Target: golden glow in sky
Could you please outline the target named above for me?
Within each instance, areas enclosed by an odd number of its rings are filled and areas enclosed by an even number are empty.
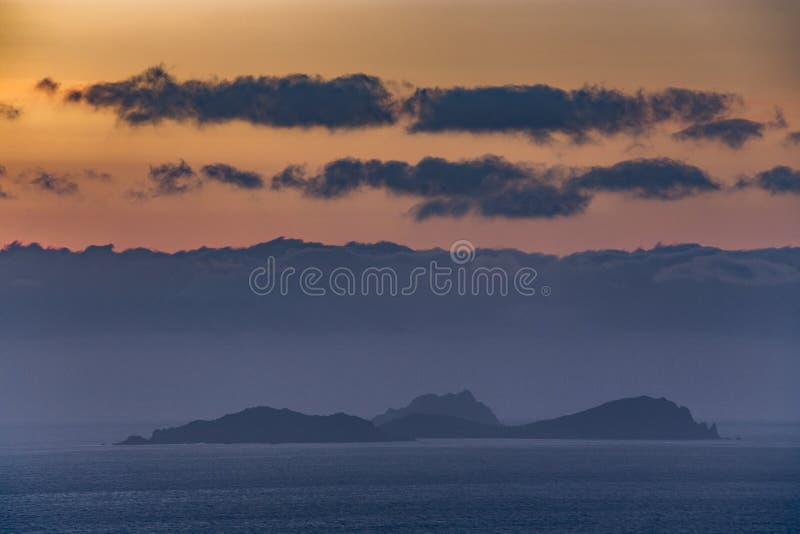
[[[416,247],[444,246],[464,236],[481,246],[499,246],[558,253],[587,249],[648,247],[658,243],[696,242],[733,249],[800,245],[800,194],[772,194],[760,189],[732,190],[738,180],[777,166],[800,169],[800,144],[786,142],[787,133],[800,130],[799,5],[794,2],[714,2],[389,1],[209,2],[0,0],[0,104],[20,110],[19,118],[0,118],[0,192],[0,244],[16,240],[76,248],[100,242],[172,250],[204,246],[244,246],[283,235],[331,243],[390,240]],[[637,136],[611,135],[576,144],[563,136],[541,145],[522,133],[407,132],[407,117],[393,125],[345,130],[254,125],[240,120],[204,125],[170,120],[131,127],[109,109],[64,102],[66,91],[104,81],[121,81],[161,63],[179,80],[304,73],[331,78],[356,72],[380,77],[395,95],[408,96],[416,87],[491,86],[546,84],[567,90],[593,84],[633,93],[675,87],[740,94],[744,102],[731,116],[771,125],[758,137],[735,149],[713,141],[684,142],[671,137],[680,126],[669,123]],[[450,217],[416,221],[409,211],[420,200],[377,189],[360,190],[339,200],[311,199],[298,191],[240,190],[215,182],[181,195],[136,200],[128,193],[146,186],[150,167],[183,159],[194,168],[220,161],[269,178],[288,165],[303,164],[310,172],[339,157],[415,162],[429,156],[458,160],[494,154],[511,161],[569,168],[612,165],[623,160],[668,157],[701,168],[725,186],[724,192],[672,201],[657,201],[599,192],[583,214],[556,218]],[[70,178],[80,186],[75,194],[53,194],[30,184],[37,171]],[[62,84],[55,95],[33,89],[44,76]],[[788,125],[773,128],[776,107],[781,109]],[[86,169],[111,175],[109,179],[88,176]]]

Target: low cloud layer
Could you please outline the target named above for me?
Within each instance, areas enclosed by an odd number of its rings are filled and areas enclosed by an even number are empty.
[[[555,133],[566,134],[579,143],[594,133],[607,135],[621,133],[638,134],[663,121],[676,121],[692,123],[712,120],[722,116],[741,100],[737,95],[672,88],[653,93],[625,93],[620,91],[591,86],[576,90],[568,91],[546,85],[520,86],[471,87],[459,87],[448,89],[435,88],[420,89],[404,103],[404,109],[414,117],[410,130],[414,132],[431,132],[456,131],[477,133],[496,132],[516,132],[528,134],[536,141],[547,141]]]
[[[514,404],[558,403],[564,396],[564,376],[575,395],[594,395],[601,380],[618,387],[605,397],[630,395],[628,382],[620,383],[620,368],[635,379],[637,389],[678,396],[720,397],[719,403],[706,411],[730,410],[731,399],[740,399],[738,416],[796,417],[798,401],[798,303],[800,299],[800,248],[730,251],[688,244],[633,251],[597,250],[560,257],[520,251],[477,248],[474,260],[464,264],[469,281],[475,268],[499,269],[512,275],[521,268],[534,268],[536,294],[470,297],[457,294],[457,267],[447,249],[415,250],[394,243],[327,245],[286,238],[248,247],[202,248],[170,254],[141,248],[115,251],[111,246],[94,246],[75,252],[14,244],[0,250],[0,315],[3,319],[3,371],[0,375],[0,415],[7,420],[42,420],[57,415],[83,419],[145,418],[159,412],[141,398],[179,400],[188,419],[199,409],[221,410],[220,403],[244,405],[268,392],[278,405],[296,405],[308,396],[304,383],[333,399],[352,389],[360,400],[367,393],[366,410],[379,403],[371,392],[399,382],[405,392],[420,386],[420,375],[430,378],[426,388],[447,391],[457,378],[499,397],[514,393]],[[337,296],[330,291],[329,275],[342,266],[360,277],[367,268],[391,268],[403,289],[416,268],[429,268],[432,262],[453,268],[452,289],[447,295],[433,294],[425,277],[411,296]],[[252,272],[274,256],[277,274],[294,269],[286,295],[255,296],[247,285]],[[300,273],[309,266],[321,270],[325,297],[309,297],[299,289]],[[381,386],[365,392],[364,381]],[[545,285],[553,290],[547,297],[540,291]],[[321,379],[310,381],[309,368]],[[144,375],[153,381],[142,389]]]
[[[612,166],[586,169],[549,168],[510,162],[498,156],[485,156],[479,159],[452,161],[430,157],[413,164],[397,161],[342,159],[327,164],[318,173],[309,173],[301,166],[289,166],[272,178],[272,190],[298,189],[311,198],[336,199],[365,188],[382,189],[393,194],[412,196],[425,199],[411,210],[418,220],[436,217],[457,217],[472,214],[490,217],[527,218],[548,218],[581,214],[586,209],[594,193],[600,191],[623,193],[646,199],[673,200],[718,190],[722,187],[699,168],[669,159],[646,159],[625,161]]]
[[[217,123],[240,120],[254,124],[281,127],[303,127],[352,128],[390,124],[396,121],[392,97],[379,78],[361,74],[348,75],[328,80],[305,75],[293,75],[285,77],[260,77],[244,76],[229,80],[196,80],[178,81],[160,65],[123,81],[98,83],[67,93],[67,101],[86,103],[97,108],[114,110],[122,121],[130,125],[153,124],[166,120],[181,122],[190,121],[198,124]]]

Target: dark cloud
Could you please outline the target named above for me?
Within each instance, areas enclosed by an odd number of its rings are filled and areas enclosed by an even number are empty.
[[[583,212],[590,200],[589,196],[573,189],[565,189],[555,180],[553,171],[519,164],[515,164],[497,156],[486,156],[478,159],[452,162],[437,158],[425,158],[410,169],[409,177],[401,181],[388,182],[391,191],[432,198],[414,207],[412,211],[418,220],[439,216],[459,217],[472,212],[485,217],[531,218],[546,218],[575,215]]]
[[[143,190],[134,190],[127,193],[129,197],[141,200],[161,196],[171,196],[185,194],[200,188],[208,180],[212,180],[230,185],[237,188],[255,190],[264,188],[264,180],[259,174],[251,171],[245,171],[224,163],[215,163],[202,166],[199,174],[187,163],[182,159],[177,163],[168,162],[160,165],[150,167],[149,173],[150,187]]]
[[[775,195],[786,194],[800,194],[800,170],[796,170],[786,166],[777,166],[769,170],[761,172],[752,178],[739,181],[737,187],[741,188],[750,187],[758,187]]]
[[[362,160],[347,158],[329,162],[317,175],[307,176],[303,168],[296,166],[289,167],[274,177],[272,183],[274,189],[288,187],[301,188],[306,195],[319,198],[333,198],[345,195],[362,187],[383,188],[393,193],[427,197],[444,196],[479,196],[487,191],[504,187],[510,182],[534,178],[536,174],[534,170],[496,156],[486,156],[470,160],[453,161],[432,157],[424,158],[414,165],[398,161]]]
[[[48,171],[40,169],[29,169],[21,172],[13,178],[13,182],[23,187],[31,187],[37,191],[60,196],[69,196],[79,193],[81,186],[81,182],[85,179],[103,182],[108,182],[112,179],[109,173],[92,169],[85,169],[81,172],[71,173],[61,173]],[[0,165],[0,177],[5,176],[7,172],[4,166]],[[7,194],[3,198],[11,198],[11,195]]]
[[[517,163],[513,163],[499,156],[488,155],[476,159],[456,161],[450,161],[440,158],[430,157],[422,159],[411,170],[410,175],[403,180],[388,184],[398,191],[427,196],[471,196],[482,197],[488,192],[501,190],[513,185],[538,184],[547,178],[540,169]]]
[[[800,145],[800,131],[794,131],[796,132],[791,132],[786,135],[785,142],[788,144],[796,145]]]
[[[417,220],[423,220],[438,217],[445,217],[458,218],[467,215],[470,211],[474,209],[474,204],[472,201],[463,199],[433,199],[418,204],[412,208],[412,212]]]
[[[699,168],[668,158],[642,159],[625,161],[609,167],[595,167],[569,180],[570,185],[581,190],[617,192],[627,192],[641,198],[668,200],[673,200],[692,196],[700,193],[719,190],[721,187]]]
[[[191,121],[201,124],[242,120],[253,124],[283,127],[309,127],[348,128],[390,124],[396,121],[393,98],[380,79],[362,74],[349,75],[327,80],[317,77],[297,74],[285,77],[260,77],[244,76],[229,80],[199,80],[177,81],[160,65],[123,81],[98,83],[79,90],[71,90],[65,99],[71,102],[84,102],[97,108],[113,109],[121,120],[132,125],[160,122],[164,120]]]
[[[34,89],[41,91],[51,94],[55,93],[58,89],[60,87],[60,83],[57,82],[48,77],[46,77],[37,82]]]
[[[674,120],[686,122],[705,122],[720,117],[738,105],[742,104],[742,97],[736,94],[705,91],[698,91],[680,88],[668,88],[659,92],[651,93],[645,96],[649,110],[652,114],[654,121]]]
[[[182,158],[178,163],[166,163],[156,166],[150,166],[149,176],[154,188],[150,191],[149,196],[176,195],[186,193],[200,187],[201,183],[194,171]]]
[[[260,174],[250,171],[246,171],[240,170],[230,165],[222,163],[213,163],[215,164],[206,165],[201,169],[203,173],[207,178],[237,187],[245,189],[262,189],[264,186],[264,181]]]
[[[282,127],[302,127],[353,128],[395,124],[400,111],[411,118],[410,132],[464,131],[476,133],[489,132],[522,132],[539,141],[546,141],[555,133],[565,134],[577,142],[586,141],[592,134],[643,133],[659,122],[705,123],[721,119],[735,106],[741,103],[741,98],[733,94],[670,88],[655,92],[626,92],[595,86],[566,90],[546,85],[437,88],[420,88],[408,99],[396,99],[382,79],[364,74],[355,74],[329,79],[299,74],[282,77],[266,76],[241,76],[233,79],[177,80],[162,66],[155,66],[125,80],[99,83],[66,91],[67,102],[83,102],[94,107],[113,110],[123,122],[133,125],[158,123],[165,120],[203,124],[242,120],[252,124]],[[48,77],[39,83],[43,90],[53,91],[59,85]]]
[[[498,217],[511,218],[550,218],[576,215],[583,212],[591,200],[590,196],[575,190],[561,188],[555,185],[536,183],[531,183],[517,187],[513,187],[487,192],[484,196],[475,198],[467,197],[437,198],[421,202],[412,208],[412,213],[418,221],[436,217],[461,217],[471,213],[490,218]]]
[[[41,171],[37,171],[35,176],[31,179],[29,183],[36,188],[42,191],[55,194],[61,196],[67,196],[76,194],[79,189],[78,183],[74,181],[67,175],[60,176],[52,173]]]
[[[285,168],[279,173],[272,177],[271,184],[271,190],[279,190],[285,188],[293,188],[302,189],[306,182],[304,167],[299,165],[290,165]]]
[[[696,124],[672,135],[675,139],[683,141],[690,140],[713,140],[718,141],[734,149],[739,149],[749,140],[763,137],[763,132],[766,124],[745,119],[737,118]]]
[[[530,218],[548,218],[577,215],[585,210],[591,199],[590,195],[575,190],[563,188],[547,184],[532,184],[524,187],[505,189],[481,199],[479,203],[480,214],[487,217]]]
[[[363,188],[382,189],[394,194],[418,197],[425,199],[411,210],[418,221],[434,217],[459,217],[472,213],[487,217],[532,218],[546,218],[579,214],[588,204],[590,196],[573,188],[565,188],[556,180],[554,171],[513,163],[496,156],[485,156],[477,159],[452,161],[432,157],[424,158],[414,165],[398,161],[343,159],[328,163],[319,173],[308,176],[303,167],[291,166],[272,178],[272,189],[294,188],[302,190],[308,196],[324,199],[338,198]]]
[[[462,131],[475,133],[496,132],[523,132],[538,141],[546,141],[555,133],[566,134],[576,141],[584,141],[591,133],[610,134],[625,133],[634,134],[641,133],[659,122],[670,120],[685,122],[707,121],[721,116],[740,100],[736,95],[671,88],[659,92],[627,94],[620,91],[591,86],[576,90],[568,91],[546,85],[528,86],[503,86],[468,88],[459,87],[448,89],[435,88],[419,89],[403,104],[403,109],[414,117],[409,131],[416,132]]]
[[[383,189],[391,193],[420,197],[425,199],[411,210],[419,220],[440,216],[459,217],[472,213],[487,217],[532,218],[546,218],[575,215],[583,212],[596,191],[629,193],[640,198],[664,200],[675,200],[722,188],[699,168],[669,159],[645,159],[625,161],[609,167],[597,167],[584,170],[539,167],[511,162],[496,156],[485,156],[479,159],[452,161],[430,157],[422,160],[415,165],[397,161],[342,159],[327,164],[318,173],[310,175],[301,167],[291,166],[272,178],[272,189],[294,188],[313,198],[330,199],[341,197],[363,188]]]
[[[383,162],[378,160],[363,161],[354,159],[341,159],[325,165],[321,173],[307,179],[304,185],[304,192],[310,196],[322,198],[332,198],[345,195],[363,186],[378,188],[385,187],[390,190],[399,189],[403,190],[407,189],[406,177],[410,176],[410,167],[407,163],[396,161]],[[421,182],[416,187],[426,187]]]
[[[17,119],[21,115],[22,111],[20,109],[8,104],[0,103],[0,119],[13,120]]]

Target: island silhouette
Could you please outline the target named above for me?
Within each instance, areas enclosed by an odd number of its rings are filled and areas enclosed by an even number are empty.
[[[405,417],[416,414],[425,414],[435,416],[450,416],[487,425],[500,425],[500,421],[489,407],[483,403],[476,400],[473,394],[467,389],[459,393],[449,393],[441,395],[431,394],[422,395],[415,398],[405,407],[397,409],[390,408],[383,414],[374,417],[372,421],[377,427]]]
[[[521,425],[502,425],[488,406],[476,400],[472,393],[467,390],[460,393],[440,395],[428,394],[415,398],[407,407],[388,410],[371,421],[343,413],[328,415],[309,415],[290,410],[265,407],[250,408],[212,420],[197,420],[181,426],[154,430],[150,439],[134,434],[117,445],[207,443],[330,443],[402,441],[429,438],[483,438],[669,440],[720,439],[716,426],[696,422],[688,409],[666,399],[643,396],[614,400],[580,412]]]

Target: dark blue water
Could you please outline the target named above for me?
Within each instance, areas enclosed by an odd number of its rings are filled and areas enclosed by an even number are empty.
[[[755,430],[740,441],[698,442],[606,442],[537,440],[435,440],[401,444],[305,445],[196,445],[121,447],[85,442],[99,435],[124,436],[128,428],[50,427],[46,430],[4,426],[0,440],[0,532],[216,531],[220,532],[285,531],[462,531],[729,532],[800,532],[800,444],[794,427]]]

